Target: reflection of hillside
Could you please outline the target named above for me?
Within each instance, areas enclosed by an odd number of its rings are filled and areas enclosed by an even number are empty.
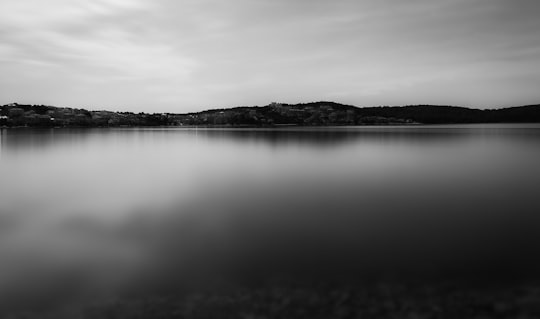
[[[5,129],[0,130],[2,143],[0,145],[3,150],[11,150],[9,151],[30,149],[37,150],[60,144],[64,145],[69,144],[75,145],[79,144],[88,138],[95,131],[86,129]]]
[[[396,126],[380,127],[341,127],[319,128],[290,128],[268,129],[194,129],[189,131],[190,134],[195,134],[199,137],[203,136],[212,140],[230,140],[243,143],[263,143],[275,146],[296,145],[319,147],[328,147],[351,143],[356,141],[363,142],[391,143],[403,141],[409,143],[433,143],[463,140],[480,134],[488,135],[501,133],[496,128],[480,131],[473,126],[467,127],[456,127]],[[505,130],[505,134],[516,135],[526,135],[528,130]]]
[[[5,151],[23,150],[28,149],[37,150],[60,145],[79,145],[90,138],[100,137],[107,139],[121,138],[136,139],[159,139],[190,138],[206,138],[211,141],[232,141],[240,143],[266,144],[278,147],[294,145],[312,147],[332,147],[357,142],[393,143],[399,142],[416,143],[434,143],[463,140],[468,138],[482,136],[487,138],[496,136],[506,138],[514,138],[519,137],[520,141],[537,140],[537,132],[540,127],[534,124],[527,126],[522,125],[508,126],[490,124],[482,126],[475,125],[447,126],[381,126],[359,127],[308,127],[256,128],[156,128],[94,129],[83,128],[63,129],[1,129],[1,135],[0,148]]]
[[[127,142],[122,138],[133,139],[137,139],[143,136],[155,137],[156,133],[162,132],[167,135],[168,129],[163,129],[147,130],[140,128],[128,128],[124,129],[106,128],[18,128],[14,129],[0,129],[2,142],[0,145],[3,150],[15,151],[18,150],[43,150],[51,147],[64,146],[80,146],[92,139],[100,138],[104,141],[115,141],[120,143]]]

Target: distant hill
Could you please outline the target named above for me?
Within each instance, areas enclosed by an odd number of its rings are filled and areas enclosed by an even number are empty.
[[[428,124],[485,123],[540,123],[540,105],[533,105],[487,110],[483,110],[452,106],[421,105],[382,107],[359,107],[331,102],[313,102],[300,104],[271,103],[265,106],[241,107],[208,110],[200,112],[183,114],[163,113],[142,113],[99,111],[71,108],[62,108],[40,105],[23,105],[15,103],[0,106],[0,126],[15,127],[20,126],[43,127],[97,127],[132,126],[175,126],[188,125],[211,126],[270,126],[289,125],[312,126],[347,125]]]
[[[362,108],[360,113],[377,116],[403,118],[409,119],[415,122],[426,124],[463,123],[517,123],[540,122],[540,105],[534,105],[483,110],[452,106],[414,105],[415,106],[393,107],[376,107]]]

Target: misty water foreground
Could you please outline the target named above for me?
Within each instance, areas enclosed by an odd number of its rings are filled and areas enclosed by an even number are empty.
[[[293,311],[299,318],[339,307],[339,311],[325,316],[353,317],[374,306],[385,308],[372,317],[385,317],[414,294],[421,304],[436,305],[440,316],[444,317],[440,299],[449,294],[458,299],[482,298],[479,313],[499,310],[502,314],[540,311],[538,256],[540,249],[540,124],[496,124],[492,125],[471,125],[238,129],[202,128],[48,129],[0,129],[0,317],[19,314],[37,317],[86,317],[133,318],[145,311],[167,311],[160,318],[178,317],[207,318],[257,314],[263,317],[275,306],[249,308],[254,303],[279,303],[275,311]],[[487,288],[495,297],[477,292],[473,287]],[[507,287],[520,290],[517,302]],[[357,291],[373,285],[375,293]],[[304,300],[311,307],[308,313],[302,311]],[[170,301],[171,296],[188,296]],[[425,282],[445,283],[431,286]]]

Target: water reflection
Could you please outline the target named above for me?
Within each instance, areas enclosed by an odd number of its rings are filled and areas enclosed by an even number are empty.
[[[168,139],[183,137],[193,137],[200,139],[219,139],[227,141],[237,141],[241,143],[264,143],[276,146],[293,144],[316,147],[333,147],[357,141],[370,141],[381,142],[404,141],[419,143],[431,141],[437,143],[441,140],[461,140],[473,137],[477,138],[481,136],[495,138],[515,138],[519,140],[536,140],[540,126],[533,124],[500,124],[496,125],[441,125],[419,126],[379,126],[357,127],[294,127],[272,128],[204,128],[190,127],[184,128],[88,129],[33,129],[1,130],[1,149],[12,151],[30,149],[34,150],[68,144],[76,145],[88,139],[106,136],[110,138],[121,139],[123,144],[126,139],[147,139],[151,138]]]
[[[442,125],[420,126],[379,126],[357,127],[308,127],[260,128],[204,128],[190,127],[186,128],[108,129],[20,129],[14,130],[2,129],[0,145],[4,152],[29,149],[34,150],[61,145],[77,145],[88,139],[106,136],[110,138],[121,139],[123,135],[128,139],[155,138],[166,139],[190,136],[201,139],[218,139],[243,143],[265,143],[276,146],[296,144],[317,147],[337,146],[359,140],[363,141],[390,142],[394,141],[423,142],[446,140],[460,140],[478,136],[503,138],[536,139],[540,128],[535,124],[525,125],[500,124],[496,125]]]
[[[536,252],[540,246],[540,220],[536,189],[540,180],[539,151],[540,131],[538,126],[483,125],[479,126],[385,127],[352,128],[202,129],[1,130],[0,183],[0,311],[31,310],[69,313],[80,304],[107,300],[123,294],[149,295],[213,284],[221,279],[254,280],[284,273],[317,277],[347,274],[357,278],[379,272],[496,274],[496,279],[520,274],[536,276]]]

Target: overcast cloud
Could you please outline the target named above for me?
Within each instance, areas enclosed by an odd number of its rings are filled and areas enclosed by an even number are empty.
[[[290,103],[329,100],[361,106],[429,103],[462,105],[483,108],[540,103],[540,2],[535,0],[336,0],[146,0],[1,0],[0,5],[0,104],[14,102],[100,109],[158,112],[183,112],[241,105],[264,105],[274,101]]]

